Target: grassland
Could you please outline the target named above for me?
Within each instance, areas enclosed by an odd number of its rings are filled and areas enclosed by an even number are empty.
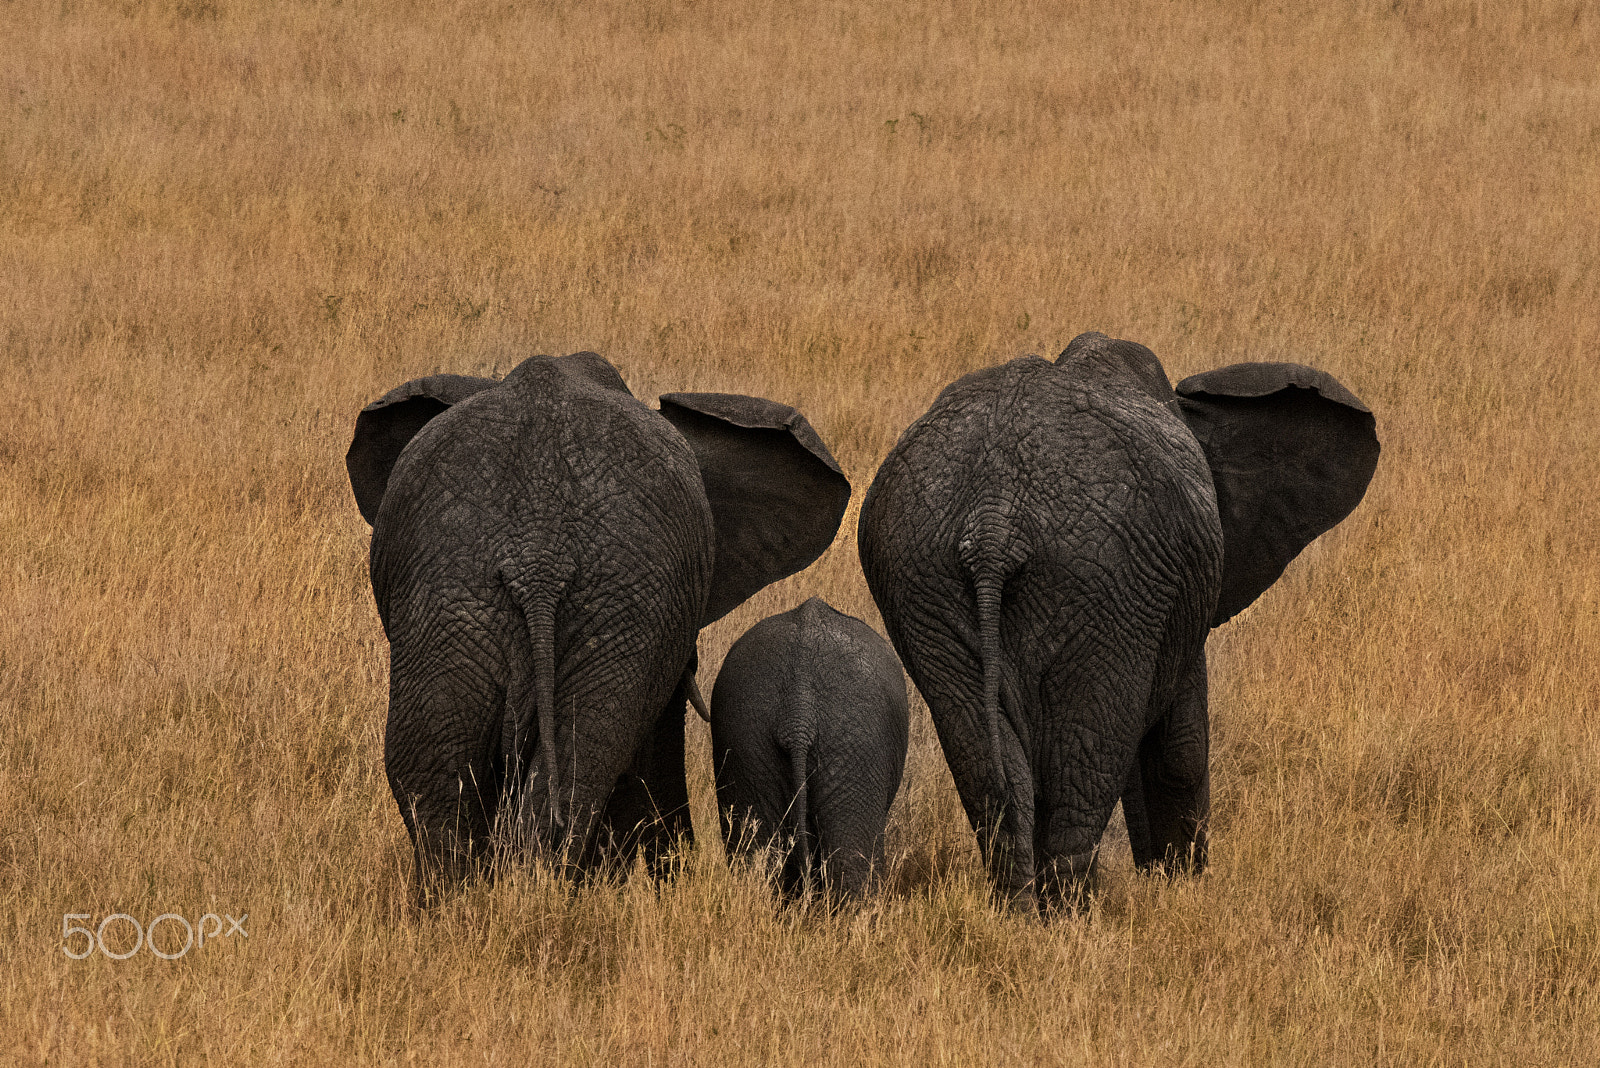
[[[0,891],[0,1061],[23,1064],[1591,1064],[1600,1045],[1600,415],[1600,12],[1582,0],[1235,3],[482,3],[15,0],[0,7]],[[1050,355],[1087,328],[1147,342],[1176,377],[1238,359],[1294,358],[1331,371],[1375,408],[1386,452],[1366,501],[1252,609],[1211,638],[1215,822],[1210,873],[1172,884],[1135,877],[1115,850],[1090,916],[1042,928],[988,907],[966,827],[921,704],[893,830],[893,886],[858,917],[783,913],[705,837],[674,884],[570,889],[528,872],[421,917],[407,907],[409,851],[381,771],[387,654],[365,579],[366,536],[341,467],[354,412],[397,381],[436,369],[501,374],[525,354],[593,348],[613,358],[641,397],[682,388],[760,393],[804,409],[862,492],[899,433],[955,375],[1029,351]],[[248,938],[218,939],[176,961],[64,957],[62,915],[248,913]],[[704,634],[705,680],[744,627],[813,593],[876,623],[853,551],[854,509],[830,553]],[[691,777],[699,826],[711,827],[707,738],[691,720]]]

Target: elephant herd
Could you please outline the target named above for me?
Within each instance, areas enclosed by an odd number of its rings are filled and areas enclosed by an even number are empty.
[[[360,412],[346,461],[358,508],[372,526],[369,573],[392,658],[384,766],[416,853],[419,891],[427,898],[481,871],[498,844],[516,843],[581,873],[641,856],[659,874],[675,844],[692,838],[683,754],[686,703],[711,722],[720,826],[731,852],[778,851],[782,889],[859,896],[883,858],[883,833],[908,750],[907,673],[926,702],[999,900],[1026,912],[1073,904],[1085,884],[1102,830],[1120,799],[1136,863],[1179,870],[1204,866],[1209,805],[1206,635],[1260,595],[1310,541],[1346,517],[1362,498],[1380,453],[1372,412],[1329,375],[1294,363],[1239,363],[1172,384],[1146,347],[1093,332],[1074,339],[1054,363],[1032,355],[961,377],[903,434],[864,496],[857,535],[862,567],[893,647],[867,625],[815,599],[755,624],[727,653],[707,708],[696,682],[698,632],[770,583],[804,569],[831,544],[851,497],[850,482],[802,413],[777,402],[733,394],[667,393],[654,410],[634,398],[613,366],[595,353],[526,359],[501,381],[439,374],[404,383]]]

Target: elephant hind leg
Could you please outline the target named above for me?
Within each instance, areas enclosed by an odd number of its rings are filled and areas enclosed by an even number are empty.
[[[498,747],[484,742],[484,726],[498,721],[504,699],[492,665],[453,665],[436,656],[419,656],[404,644],[393,645],[390,705],[385,735],[385,770],[394,797],[414,846],[418,894],[427,901],[485,872],[491,855],[503,781],[500,773]]]
[[[1057,661],[1057,670],[1047,677],[1045,697],[1053,715],[1041,731],[1039,823],[1036,833],[1040,889],[1046,911],[1074,911],[1083,905],[1090,889],[1098,846],[1125,782],[1127,766],[1133,762],[1140,731],[1151,696],[1153,649],[1133,643],[1102,642],[1077,648]]]
[[[1037,885],[1035,880],[1037,857],[1035,846],[1036,805],[1033,774],[1018,746],[1004,765],[1011,794],[1003,812],[988,812],[976,828],[996,896],[1014,911],[1033,915],[1038,909]]]
[[[1041,910],[1047,913],[1061,912],[1070,914],[1075,913],[1085,906],[1094,878],[1096,867],[1096,850],[1090,849],[1086,851],[1049,856],[1040,863],[1037,878]]]
[[[693,843],[685,769],[685,719],[688,694],[681,681],[629,767],[618,778],[602,813],[586,867],[597,864],[626,873],[641,854],[652,877],[660,880],[671,875],[673,856]]]
[[[478,783],[468,767],[467,774],[455,779],[455,797],[438,796],[439,790],[411,794],[391,778],[391,783],[414,847],[417,895],[422,906],[435,904],[466,883],[491,873],[492,827],[498,783]]]
[[[1135,863],[1143,870],[1160,864],[1174,870],[1203,871],[1207,857],[1207,821],[1209,814],[1209,743],[1206,670],[1203,650],[1183,678],[1169,710],[1155,721],[1140,742],[1123,796],[1124,812]]]
[[[1054,807],[1047,810],[1044,796],[1039,799],[1041,814],[1036,832],[1037,884],[1041,911],[1048,913],[1074,913],[1086,905],[1093,884],[1099,841],[1116,802],[1117,784],[1115,777],[1083,772],[1080,768],[1079,791],[1067,798],[1058,796]]]
[[[840,903],[859,900],[866,894],[875,875],[881,874],[884,854],[883,830],[888,817],[888,805],[880,800],[885,792],[880,782],[873,781],[869,770],[832,766],[819,779],[814,790],[810,816],[816,840],[815,858],[822,885],[831,903]]]

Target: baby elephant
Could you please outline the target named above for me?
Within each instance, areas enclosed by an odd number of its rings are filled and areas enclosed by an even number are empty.
[[[780,882],[785,895],[807,892],[819,876],[829,893],[859,898],[874,866],[882,866],[884,828],[906,761],[909,721],[906,685],[900,664],[887,641],[864,623],[813,597],[797,608],[761,621],[744,634],[728,653],[713,689],[711,722],[718,802],[728,855],[750,854],[775,844],[785,857]]]

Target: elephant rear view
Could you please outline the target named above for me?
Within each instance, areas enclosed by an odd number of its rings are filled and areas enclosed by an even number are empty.
[[[375,600],[392,650],[385,764],[392,789],[414,843],[422,886],[458,880],[480,864],[506,816],[519,835],[587,867],[606,843],[620,844],[624,861],[642,843],[653,862],[675,836],[690,834],[683,763],[683,709],[692,692],[697,631],[766,584],[809,564],[831,542],[850,490],[835,462],[798,411],[756,398],[717,394],[667,395],[658,413],[635,400],[612,365],[591,352],[560,358],[530,357],[500,382],[441,374],[409,382],[362,410],[347,461],[358,505],[373,526],[370,565]]]
[[[1356,507],[1375,468],[1379,448],[1370,411],[1328,375],[1294,364],[1241,364],[1185,380],[1175,394],[1158,360],[1146,347],[1093,333],[1075,339],[1054,364],[1033,355],[971,374],[952,384],[902,437],[877,474],[862,507],[858,538],[863,569],[896,649],[929,706],[952,773],[999,894],[1020,909],[1077,898],[1104,827],[1120,795],[1137,863],[1204,866],[1209,798],[1206,638],[1209,631],[1255,599],[1305,545]]]
[[[883,836],[889,809],[900,783],[907,751],[909,724],[906,687],[901,667],[888,643],[864,623],[814,598],[788,612],[767,618],[750,629],[731,648],[718,675],[712,698],[713,759],[724,837],[730,857],[776,846],[785,858],[779,882],[787,895],[806,891],[820,878],[830,894],[859,898],[883,857]]]

